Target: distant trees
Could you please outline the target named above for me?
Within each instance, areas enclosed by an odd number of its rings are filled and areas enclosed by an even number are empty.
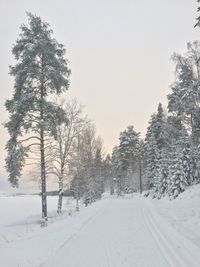
[[[9,180],[13,186],[18,186],[18,179],[21,175],[21,172],[26,162],[25,160],[31,151],[31,148],[35,146],[39,147],[40,153],[41,180],[42,196],[42,218],[47,220],[46,184],[45,149],[45,138],[50,136],[57,139],[57,125],[67,121],[66,115],[63,109],[55,103],[49,100],[49,96],[55,95],[59,95],[67,90],[69,86],[69,82],[68,78],[70,74],[66,59],[64,58],[65,52],[63,45],[58,43],[52,36],[52,31],[47,23],[42,21],[40,17],[27,13],[28,19],[28,25],[22,25],[20,35],[13,47],[12,52],[17,62],[14,67],[10,67],[10,74],[15,77],[14,92],[12,99],[6,101],[5,105],[10,115],[9,120],[5,125],[9,132],[10,138],[6,146],[7,153],[6,164],[6,168],[9,174]]]
[[[96,136],[95,126],[91,122],[87,122],[78,134],[74,152],[74,157],[71,170],[73,178],[72,177],[71,191],[74,192],[74,196],[77,198],[83,197],[86,202],[91,202],[101,198],[101,196],[104,191],[105,177],[103,161],[102,148],[102,142],[100,138]]]
[[[133,187],[131,178],[136,170],[136,166],[140,166],[140,174],[142,173],[143,184],[147,182],[148,187],[153,197],[160,198],[167,195],[173,198],[177,197],[188,186],[200,182],[200,87],[200,42],[196,41],[192,43],[188,43],[186,52],[183,56],[175,53],[172,58],[175,64],[175,81],[171,86],[172,91],[168,96],[168,110],[164,111],[161,104],[158,105],[157,112],[152,115],[150,120],[145,139],[143,144],[139,139],[139,135],[130,127],[120,134],[120,141],[119,145],[113,149],[111,166],[112,168],[112,175],[115,181],[111,185],[111,192],[113,192],[113,187],[117,180],[117,186],[119,193]],[[137,165],[139,161],[141,165]]]
[[[112,155],[112,164],[111,162],[113,177],[117,183],[117,190],[119,195],[123,192],[129,192],[135,190],[134,177],[133,179],[134,172],[139,171],[139,162],[140,156],[139,158],[140,144],[139,133],[138,133],[134,130],[133,126],[128,126],[126,130],[120,133],[120,136],[119,140],[120,140],[119,146],[114,148]]]

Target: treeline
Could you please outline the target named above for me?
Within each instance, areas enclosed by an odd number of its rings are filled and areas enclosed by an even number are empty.
[[[57,178],[59,195],[58,202],[58,213],[61,213],[62,207],[62,199],[64,191],[68,190],[76,197],[78,210],[78,202],[81,197],[86,198],[88,203],[100,198],[105,189],[105,180],[107,176],[107,162],[109,158],[104,159],[101,139],[96,136],[95,127],[93,123],[83,114],[82,108],[75,100],[66,102],[62,100],[63,93],[67,91],[69,87],[69,77],[71,72],[68,66],[68,61],[65,57],[65,48],[53,38],[53,33],[48,23],[42,21],[40,17],[27,12],[28,24],[21,25],[21,33],[13,46],[12,51],[16,61],[15,65],[10,67],[10,73],[14,78],[14,90],[12,98],[6,101],[5,105],[6,109],[9,113],[9,119],[4,125],[7,129],[10,137],[6,145],[7,156],[5,161],[10,183],[13,187],[17,187],[19,178],[22,174],[24,166],[28,166],[36,177],[40,177],[40,181],[42,204],[42,225],[46,225],[48,219],[47,208],[47,181],[52,176]]]
[[[40,177],[40,181],[42,201],[42,224],[45,225],[47,220],[47,180],[51,176],[57,177],[59,197],[58,202],[58,213],[61,213],[63,193],[67,190],[73,194],[77,201],[77,210],[79,198],[84,198],[86,204],[100,198],[105,190],[109,188],[111,195],[115,192],[119,195],[145,189],[150,191],[153,196],[159,198],[166,195],[174,197],[184,191],[187,186],[200,182],[200,42],[196,41],[187,45],[187,50],[184,55],[174,54],[173,58],[175,65],[175,80],[171,87],[172,92],[168,96],[168,106],[165,111],[160,103],[157,112],[151,116],[145,140],[141,139],[139,133],[134,130],[133,126],[129,126],[120,134],[119,145],[114,148],[111,156],[103,154],[103,147],[101,138],[97,137],[94,124],[85,116],[80,105],[75,101],[62,101],[63,95],[69,88],[69,79],[71,71],[68,66],[68,61],[65,57],[65,48],[52,37],[53,33],[48,23],[42,21],[40,17],[27,12],[28,24],[21,25],[21,32],[12,49],[17,64],[10,67],[10,73],[14,78],[14,90],[12,98],[4,103],[9,114],[9,119],[5,124],[10,137],[6,145],[7,156],[6,161],[6,169],[9,175],[9,180],[14,187],[18,187],[18,180],[25,165],[32,166],[36,176]],[[198,18],[196,26],[200,26],[200,18]]]
[[[139,134],[134,131],[132,127],[128,127],[120,136],[120,146],[113,148],[112,165],[119,183],[119,191],[132,191],[138,187],[134,188],[134,184],[133,174],[136,173],[141,166],[143,184],[145,182],[145,188],[150,190],[154,197],[159,198],[166,195],[174,197],[184,191],[186,187],[200,182],[200,42],[196,41],[187,45],[187,50],[184,55],[174,54],[173,59],[175,66],[175,81],[171,86],[172,92],[167,96],[168,100],[168,106],[165,111],[160,103],[158,106],[157,112],[152,115],[148,127],[146,136],[144,142],[139,138]]]
[[[120,134],[120,144],[113,149],[112,160],[112,172],[114,177],[114,181],[117,181],[117,190],[120,194],[127,191],[142,190],[142,186],[149,191],[153,197],[160,198],[167,195],[173,198],[177,197],[188,186],[196,184],[200,182],[200,42],[196,41],[188,44],[186,54],[182,55],[176,53],[172,56],[175,66],[175,80],[171,87],[171,93],[167,96],[168,100],[168,105],[165,111],[160,103],[158,106],[157,112],[152,115],[150,120],[145,139],[141,140],[138,133],[134,131],[133,126],[128,127],[125,131]],[[198,17],[195,27],[200,27],[200,17]],[[140,180],[140,186],[136,185]],[[200,6],[197,10],[200,11]]]

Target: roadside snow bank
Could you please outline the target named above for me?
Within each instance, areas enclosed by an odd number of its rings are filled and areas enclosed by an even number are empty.
[[[162,215],[175,229],[183,235],[188,238],[200,248],[200,185],[196,185],[189,188],[175,199],[170,201],[167,197],[159,200],[153,199],[152,202],[154,206],[158,213]]]

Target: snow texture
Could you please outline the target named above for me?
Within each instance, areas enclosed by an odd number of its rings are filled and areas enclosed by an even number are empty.
[[[73,199],[66,198],[64,203],[65,211],[61,216],[56,216],[57,197],[49,197],[48,202],[50,216],[48,228],[41,228],[38,223],[41,199],[37,196],[11,197],[0,197],[0,211],[1,215],[0,228],[0,266],[13,267],[37,267],[69,266],[74,267],[124,267],[141,266],[164,267],[172,266],[177,267],[200,267],[200,237],[199,206],[200,196],[199,191],[200,185],[188,190],[172,201],[166,198],[160,200],[142,197],[138,194],[128,195],[119,198],[107,196],[87,207],[82,206],[80,212],[75,212],[75,204]]]

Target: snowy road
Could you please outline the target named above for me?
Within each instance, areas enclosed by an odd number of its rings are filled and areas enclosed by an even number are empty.
[[[50,221],[48,227],[41,229],[37,224],[27,225],[19,222],[10,226],[4,226],[0,227],[0,266],[5,267],[61,267],[65,266],[76,267],[164,267],[200,267],[200,248],[174,230],[164,218],[157,213],[151,199],[144,199],[137,195],[133,198],[109,198],[101,200],[86,208],[82,208],[79,213],[75,213],[71,216],[66,216],[62,217],[56,221]],[[31,203],[35,202],[34,198],[30,199]],[[26,202],[30,201],[27,197]]]
[[[138,198],[133,200],[127,199],[115,199],[111,200],[93,217],[82,226],[81,229],[63,244],[54,256],[41,266],[50,267],[56,266],[59,267],[63,266],[78,267],[131,267],[144,266],[160,267],[164,266],[183,267],[195,267],[200,266],[200,250],[187,240],[180,236],[172,229],[167,224],[162,218],[157,218],[158,215],[154,213],[153,207],[142,199]],[[155,215],[157,219],[156,222]]]

